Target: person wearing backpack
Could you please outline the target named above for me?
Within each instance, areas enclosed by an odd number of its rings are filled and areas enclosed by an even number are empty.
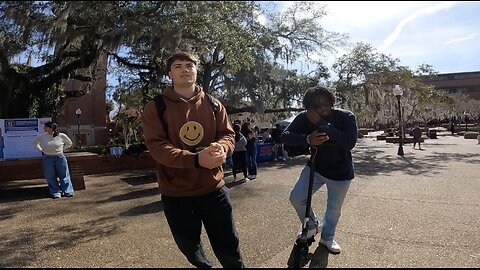
[[[146,145],[153,159],[158,163],[157,178],[164,208],[164,213],[177,246],[191,264],[197,267],[212,267],[211,263],[205,256],[200,237],[203,224],[208,235],[213,251],[223,267],[242,268],[244,264],[240,252],[238,235],[233,217],[231,201],[225,184],[222,165],[233,152],[235,134],[232,128],[224,106],[217,100],[205,93],[201,87],[195,84],[197,76],[197,58],[189,52],[180,52],[172,55],[167,61],[168,74],[173,83],[173,87],[167,87],[162,94],[146,104],[142,117],[142,123]]]

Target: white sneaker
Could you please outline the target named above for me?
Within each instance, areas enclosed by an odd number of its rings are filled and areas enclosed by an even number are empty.
[[[317,228],[312,229],[308,230],[307,235],[307,239],[309,239],[315,236],[320,232],[322,231],[322,228],[320,224]],[[302,233],[302,229],[300,229],[299,234],[298,232],[297,238],[300,238]]]
[[[308,229],[307,235],[307,239],[309,239],[317,235],[318,232],[317,229],[310,229],[309,231]],[[301,229],[297,236],[297,238],[301,238],[302,233]]]
[[[320,238],[319,243],[325,246],[331,253],[335,254],[339,254],[341,252],[341,248],[338,243],[337,244],[334,240],[330,241],[326,241]]]
[[[256,175],[252,175],[247,177],[251,180],[256,179],[257,176]]]
[[[252,180],[248,177],[247,177],[243,179],[244,182],[248,182]]]

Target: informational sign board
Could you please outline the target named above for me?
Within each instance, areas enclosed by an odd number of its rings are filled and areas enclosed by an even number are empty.
[[[1,134],[3,146],[1,155],[3,155],[2,159],[8,160],[15,159],[19,159],[41,157],[41,153],[33,146],[33,142],[37,136],[44,133],[43,127],[46,122],[51,121],[51,118],[26,118],[24,119],[4,119],[0,120],[0,129],[2,130]]]
[[[2,119],[0,119],[0,160],[3,160],[4,158],[4,138],[3,140],[4,132],[4,120]]]

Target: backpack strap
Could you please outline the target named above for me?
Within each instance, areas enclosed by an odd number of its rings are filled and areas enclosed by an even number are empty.
[[[169,138],[168,131],[168,126],[164,118],[164,113],[166,109],[166,105],[162,94],[157,94],[153,99],[156,105],[157,110],[159,118],[163,128],[166,135],[167,139]]]
[[[206,95],[213,110],[215,115],[219,112],[220,108],[220,106],[217,100],[211,95],[205,92],[205,96]]]
[[[167,137],[168,140],[169,138],[168,131],[168,127],[167,123],[164,118],[164,113],[166,109],[166,104],[163,98],[163,94],[157,94],[153,99],[156,105],[157,110],[159,118],[165,133]],[[220,108],[220,106],[217,100],[211,95],[207,93],[205,93],[215,115],[219,112]]]

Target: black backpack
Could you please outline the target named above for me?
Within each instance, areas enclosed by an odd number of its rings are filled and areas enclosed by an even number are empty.
[[[162,94],[157,94],[153,99],[156,105],[160,121],[163,127],[165,133],[167,137],[167,139],[169,139],[168,130],[168,125],[164,118],[164,113],[166,109],[166,105]],[[219,111],[220,110],[218,101],[213,98],[214,97],[207,93],[205,93],[211,106],[214,113],[216,115]]]

